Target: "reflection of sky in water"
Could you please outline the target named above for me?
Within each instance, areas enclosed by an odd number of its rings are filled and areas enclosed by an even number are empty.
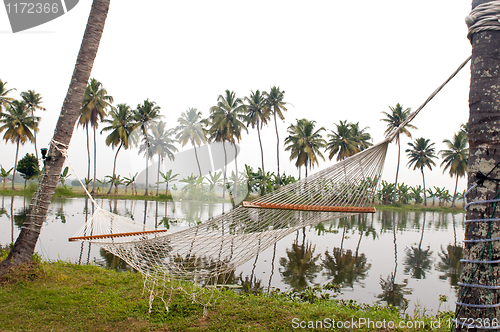
[[[243,280],[251,275],[257,279],[263,287],[270,286],[284,290],[290,287],[281,280],[290,280],[290,275],[285,270],[286,266],[300,268],[296,261],[284,265],[279,262],[289,260],[293,247],[301,252],[303,242],[313,258],[320,256],[314,263],[322,268],[311,267],[308,284],[323,284],[333,279],[322,266],[326,251],[334,258],[334,248],[343,249],[342,254],[349,249],[354,257],[358,247],[358,257],[364,254],[366,258],[365,269],[369,267],[364,276],[355,280],[352,288],[348,285],[342,288],[344,294],[338,297],[369,303],[376,302],[381,293],[380,278],[387,280],[395,268],[394,243],[392,220],[396,220],[397,267],[394,282],[399,285],[408,282],[406,288],[412,292],[404,297],[411,302],[408,312],[412,312],[412,305],[419,301],[420,305],[428,309],[437,310],[439,294],[446,294],[449,298],[448,303],[440,308],[454,308],[455,290],[451,288],[449,279],[439,280],[446,273],[437,270],[437,264],[443,261],[438,254],[454,243],[453,217],[455,221],[457,245],[461,245],[463,238],[463,214],[455,215],[429,212],[425,214],[425,224],[422,238],[423,214],[418,212],[401,213],[397,212],[378,212],[374,215],[368,215],[362,223],[357,217],[346,221],[333,220],[316,227],[309,227],[304,231],[294,232],[277,243],[274,264],[274,273],[271,273],[274,247],[267,248],[259,254],[257,261],[253,259],[237,269],[236,276],[242,275]],[[35,250],[46,260],[68,260],[72,262],[103,261],[99,246],[68,242],[68,237],[73,236],[85,221],[85,200],[81,198],[56,200],[50,207],[48,215]],[[226,212],[230,210],[230,205],[187,202],[152,202],[98,199],[98,204],[105,209],[132,218],[137,221],[146,221],[147,226],[162,229],[168,227],[170,232],[175,232],[222,213],[224,208]],[[5,245],[16,239],[19,232],[18,221],[11,219],[11,210],[16,217],[20,215],[30,202],[21,197],[2,197],[2,208],[0,218],[0,244]],[[421,241],[420,250],[433,252],[428,256],[431,261],[428,270],[423,271],[426,278],[418,279],[411,277],[416,275],[414,267],[408,266],[408,254],[419,247]],[[361,238],[359,228],[364,229]]]

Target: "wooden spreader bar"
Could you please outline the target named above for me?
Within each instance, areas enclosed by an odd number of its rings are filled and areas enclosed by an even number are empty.
[[[343,212],[366,213],[375,213],[377,210],[373,207],[366,207],[344,206],[320,206],[314,205],[292,204],[273,203],[255,202],[251,202],[243,201],[242,204],[243,207],[256,208],[284,209],[294,210],[311,211],[337,212]]]
[[[91,240],[109,238],[121,237],[132,236],[155,233],[167,232],[169,230],[151,230],[149,231],[129,232],[123,233],[107,234],[99,235],[87,236],[75,237],[71,237],[68,239],[70,242],[74,241],[87,240]]]

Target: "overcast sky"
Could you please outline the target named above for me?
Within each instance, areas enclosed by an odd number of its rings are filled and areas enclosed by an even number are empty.
[[[332,130],[341,119],[360,123],[361,128],[368,127],[375,144],[383,139],[386,126],[382,113],[398,103],[415,110],[471,53],[464,17],[470,13],[471,0],[451,0],[309,1],[137,1],[112,1],[98,53],[91,76],[101,81],[116,103],[127,103],[134,108],[147,98],[158,103],[168,127],[176,127],[178,116],[190,107],[197,108],[206,117],[219,96],[228,88],[242,98],[249,95],[251,90],[269,90],[271,86],[278,86],[285,91],[285,101],[290,103],[283,122],[278,123],[281,142],[286,136],[286,128],[300,117],[317,121],[318,125]],[[73,70],[92,1],[81,0],[77,6],[62,17],[24,32],[12,34],[5,9],[0,7],[0,36],[2,43],[0,79],[8,82],[7,88],[17,88],[10,96],[17,98],[20,92],[31,89],[41,94],[47,111],[37,113],[42,119],[38,140],[39,147],[47,146],[52,136]],[[437,151],[444,149],[443,139],[450,139],[468,119],[468,94],[471,70],[468,64],[462,71],[412,122],[419,130],[412,130],[413,138],[424,137],[434,142]],[[81,177],[86,176],[86,142],[83,128],[75,128],[69,156]],[[242,137],[239,170],[246,163],[256,168],[260,165],[256,130]],[[144,163],[135,150],[120,152],[117,174],[125,175],[142,171]],[[112,173],[114,151],[104,145],[104,135],[98,137],[98,179]],[[263,129],[266,170],[276,170],[276,138],[273,124]],[[453,190],[454,180],[438,166],[434,171],[426,171],[426,187],[439,186]],[[405,150],[410,139],[402,139],[403,155],[399,180],[414,186],[422,183],[420,172],[407,169]],[[397,158],[397,145],[390,144],[383,179],[394,181]],[[14,163],[15,145],[1,140],[0,145],[0,164],[9,169]],[[292,162],[288,162],[289,154],[281,149],[280,169],[297,176],[298,172]],[[20,151],[20,157],[35,149],[27,143]],[[335,162],[327,159],[319,168],[327,167]],[[466,180],[460,179],[459,190],[465,189]]]

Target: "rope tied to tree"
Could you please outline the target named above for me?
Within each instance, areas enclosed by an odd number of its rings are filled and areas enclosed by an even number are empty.
[[[469,30],[468,31],[467,37],[472,43],[472,35],[483,31],[492,30],[500,31],[500,1],[492,1],[487,3],[481,4],[474,8],[471,12],[465,19],[467,25]]]
[[[50,143],[55,149],[61,153],[61,154],[65,159],[71,169],[74,173],[85,192],[93,204],[97,209],[101,209],[98,205],[94,200],[91,194],[90,194],[78,175],[76,171],[70,162],[68,156],[68,152],[69,146],[63,143],[57,141],[53,139],[52,138]]]

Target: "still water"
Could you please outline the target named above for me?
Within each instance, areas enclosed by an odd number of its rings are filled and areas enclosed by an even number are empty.
[[[332,220],[294,232],[283,239],[237,269],[235,275],[235,282],[266,291],[277,288],[283,291],[291,288],[302,289],[307,286],[322,285],[328,282],[340,284],[342,292],[337,298],[355,300],[366,303],[376,303],[400,306],[408,303],[408,314],[416,305],[434,313],[438,308],[454,310],[454,304],[461,267],[464,214],[456,214],[432,212],[399,212],[377,211],[377,213]],[[92,213],[89,201],[83,198],[55,200],[51,205],[37,245],[36,250],[45,260],[65,260],[82,264],[95,263],[116,268],[126,268],[125,264],[96,246],[67,241],[84,223],[87,216],[86,207]],[[231,204],[188,202],[151,202],[126,200],[98,199],[97,203],[104,209],[145,223],[149,226],[174,232],[184,229],[230,210]],[[0,244],[4,246],[16,240],[30,200],[20,197],[1,197],[0,220]],[[448,301],[440,306],[439,295],[447,295]]]

